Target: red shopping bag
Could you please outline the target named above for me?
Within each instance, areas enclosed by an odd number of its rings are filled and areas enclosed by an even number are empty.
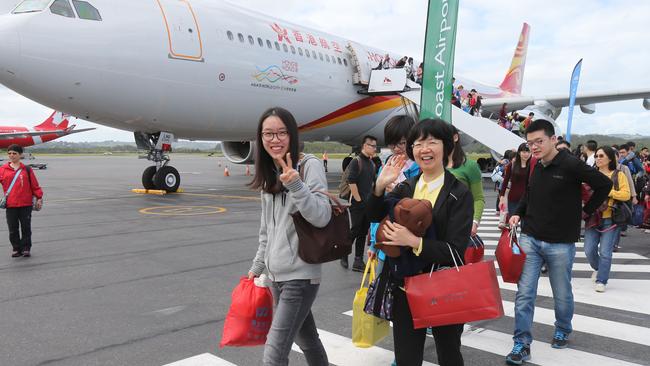
[[[494,261],[490,260],[456,267],[452,268],[405,278],[405,289],[410,310],[412,314],[414,329],[464,323],[474,321],[498,318],[503,316],[503,307],[494,265]]]
[[[526,255],[518,243],[516,232],[516,228],[512,229],[506,229],[503,230],[495,252],[495,256],[499,265],[500,272],[504,282],[517,283],[522,272],[526,257]]]
[[[484,244],[481,238],[477,235],[470,237],[471,241],[466,250],[464,256],[464,260],[466,264],[472,263],[476,263],[482,261],[484,256]]]
[[[225,320],[220,347],[229,346],[247,346],[264,345],[272,320],[273,300],[271,292],[268,287],[261,287],[256,285],[253,280],[246,277],[242,277],[239,283],[233,290],[231,297],[231,305]]]

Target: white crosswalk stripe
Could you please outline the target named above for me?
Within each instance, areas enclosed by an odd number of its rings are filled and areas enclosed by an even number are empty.
[[[611,280],[606,293],[595,293],[592,281],[584,272],[592,272],[591,267],[586,262],[583,248],[585,243],[577,242],[576,261],[573,268],[577,274],[572,280],[573,291],[576,308],[572,323],[574,331],[602,339],[608,343],[627,344],[631,347],[650,347],[650,328],[638,325],[631,321],[623,322],[615,321],[617,311],[631,312],[631,314],[650,315],[650,293],[647,279],[617,279]],[[595,365],[632,366],[646,363],[638,363],[628,362],[595,347],[589,350],[569,348],[561,350],[554,349],[543,340],[550,340],[552,334],[537,334],[537,338],[532,346],[532,364],[560,366],[569,365]],[[328,330],[319,329],[319,335],[327,352],[330,364],[344,366],[351,365],[390,365],[394,358],[393,350],[377,346],[363,349],[354,346],[349,334],[340,334],[333,332],[331,324]],[[512,346],[512,329],[505,328],[495,322],[489,329],[466,325],[462,338],[463,346],[477,352],[483,352],[497,359],[503,359]],[[614,253],[613,273],[622,273],[644,275],[650,272],[650,262],[638,262],[649,261],[648,257],[634,253]],[[486,259],[493,259],[494,253],[500,233],[497,227],[498,219],[493,210],[486,209],[486,214],[479,231],[479,235],[484,238]],[[234,366],[237,365],[211,354],[203,354],[172,363],[164,366]],[[548,307],[540,306],[538,301],[534,316],[534,324],[553,328],[555,318],[552,302]],[[538,288],[538,296],[552,299],[552,292],[548,277],[540,277]],[[596,314],[609,314],[602,318],[578,313],[579,304],[607,310]],[[512,319],[514,315],[514,301],[503,300],[505,317]],[[502,290],[511,291],[507,298],[512,299],[512,293],[517,291],[516,284],[504,283],[499,276],[499,285]],[[352,310],[342,313],[349,325]],[[300,354],[300,350],[294,343],[292,350]],[[624,260],[635,260],[634,264],[624,264]],[[425,361],[424,365],[431,366],[436,364]]]

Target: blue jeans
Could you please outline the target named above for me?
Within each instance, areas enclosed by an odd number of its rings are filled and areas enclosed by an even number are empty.
[[[319,284],[311,284],[311,280],[292,280],[283,282],[274,282],[271,288],[275,305],[274,315],[265,346],[263,358],[263,366],[286,366],[289,362],[289,353],[294,342],[298,345],[305,355],[308,365],[313,366],[328,366],[329,362],[323,346],[320,340],[311,310],[312,305],[318,292]]]
[[[571,333],[572,329],[571,321],[574,313],[574,302],[571,284],[571,273],[576,251],[574,243],[550,243],[539,240],[525,234],[521,234],[519,243],[526,255],[525,263],[518,284],[518,289],[515,300],[515,329],[513,338],[514,342],[520,342],[528,345],[532,343],[532,337],[531,330],[533,321],[535,302],[537,295],[537,289],[541,266],[546,262],[548,269],[549,277],[553,294],[555,315],[555,329],[567,334]]]
[[[616,239],[620,234],[620,228],[615,226],[610,218],[602,219],[599,226],[590,228],[585,230],[584,251],[591,267],[598,272],[597,277],[597,282],[607,284],[611,267],[613,251],[613,248],[616,243]]]

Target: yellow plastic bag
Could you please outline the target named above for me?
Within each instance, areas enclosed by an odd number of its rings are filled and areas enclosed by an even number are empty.
[[[365,348],[371,347],[376,344],[389,334],[389,322],[364,312],[364,307],[368,290],[368,285],[375,277],[376,260],[369,260],[366,266],[360,288],[356,293],[354,298],[353,307],[352,341],[356,347]],[[370,273],[367,285],[366,283],[366,277]]]

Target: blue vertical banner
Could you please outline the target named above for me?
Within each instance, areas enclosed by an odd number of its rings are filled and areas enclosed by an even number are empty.
[[[571,79],[570,90],[570,102],[569,106],[567,127],[566,136],[566,140],[571,143],[571,130],[573,113],[575,102],[576,95],[579,82],[582,63],[583,59],[580,59],[574,68]]]

